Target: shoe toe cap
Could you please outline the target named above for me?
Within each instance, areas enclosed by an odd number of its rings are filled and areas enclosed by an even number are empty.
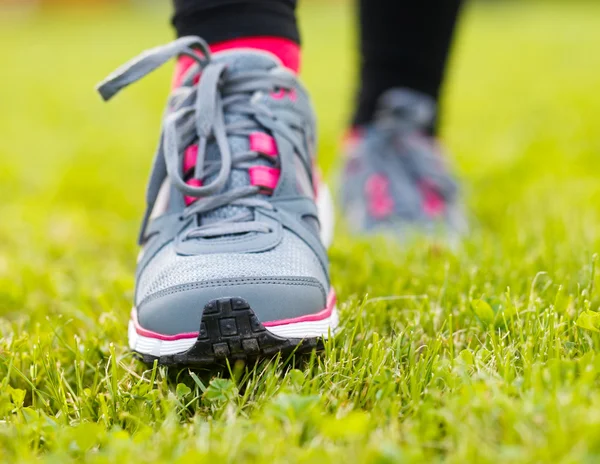
[[[240,298],[246,301],[252,309],[261,323],[275,322],[286,319],[293,319],[318,313],[327,306],[327,291],[317,279],[308,277],[286,278],[244,278],[192,283],[166,289],[144,299],[137,307],[138,324],[146,330],[165,335],[174,335],[199,331],[205,305],[214,300],[224,298]]]

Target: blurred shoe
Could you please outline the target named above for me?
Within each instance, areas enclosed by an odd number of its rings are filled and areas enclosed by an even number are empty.
[[[465,231],[466,223],[459,201],[457,182],[450,174],[436,140],[426,134],[426,129],[432,125],[435,115],[435,102],[426,95],[406,89],[392,89],[381,96],[374,122],[350,135],[346,144],[346,158],[342,181],[342,205],[346,219],[355,233],[382,233],[396,237],[404,237],[411,232],[432,234],[439,231],[452,237]]]
[[[320,238],[320,223],[315,199],[316,181],[313,175],[315,135],[313,110],[306,92],[292,72],[284,68],[273,54],[245,49],[211,54],[206,43],[198,37],[184,37],[170,44],[152,49],[113,73],[98,88],[105,100],[181,53],[194,58],[195,63],[184,75],[170,98],[163,124],[162,134],[147,193],[148,207],[141,231],[135,302],[129,326],[129,346],[146,361],[170,365],[210,365],[228,360],[261,358],[283,352],[312,349],[335,329],[338,322],[334,292],[329,283],[327,251]]]

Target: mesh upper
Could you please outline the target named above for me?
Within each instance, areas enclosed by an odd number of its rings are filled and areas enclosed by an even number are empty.
[[[138,281],[136,296],[136,304],[155,293],[178,285],[218,279],[263,277],[315,277],[322,285],[326,292],[329,287],[328,280],[321,264],[313,251],[299,238],[291,232],[284,230],[282,242],[276,247],[268,251],[259,253],[224,253],[189,256],[176,255],[172,243],[166,246],[151,260],[142,273]]]

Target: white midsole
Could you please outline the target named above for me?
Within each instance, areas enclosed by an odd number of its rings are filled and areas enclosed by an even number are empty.
[[[316,202],[321,231],[320,233],[322,242],[326,248],[330,247],[334,239],[335,219],[335,208],[332,195],[328,185],[323,182],[319,187],[319,191]]]
[[[184,338],[176,340],[165,340],[146,336],[139,334],[136,330],[134,321],[130,320],[128,328],[129,347],[138,353],[156,356],[162,356],[175,354],[185,352],[193,346],[197,340],[196,338]],[[268,331],[277,336],[284,338],[304,339],[307,338],[323,338],[327,339],[329,335],[335,333],[339,323],[337,308],[334,307],[330,316],[324,319],[316,321],[306,321],[270,327],[265,327]]]

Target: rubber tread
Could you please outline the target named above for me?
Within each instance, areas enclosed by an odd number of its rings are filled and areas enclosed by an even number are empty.
[[[156,359],[160,365],[184,367],[209,367],[239,360],[250,362],[271,358],[280,353],[285,356],[295,353],[300,354],[323,348],[322,338],[290,339],[277,336],[268,331],[258,319],[249,304],[243,298],[224,298],[210,301],[204,308],[198,338],[195,344],[187,351],[171,355],[155,356],[148,354],[137,353],[144,363],[153,364]]]

